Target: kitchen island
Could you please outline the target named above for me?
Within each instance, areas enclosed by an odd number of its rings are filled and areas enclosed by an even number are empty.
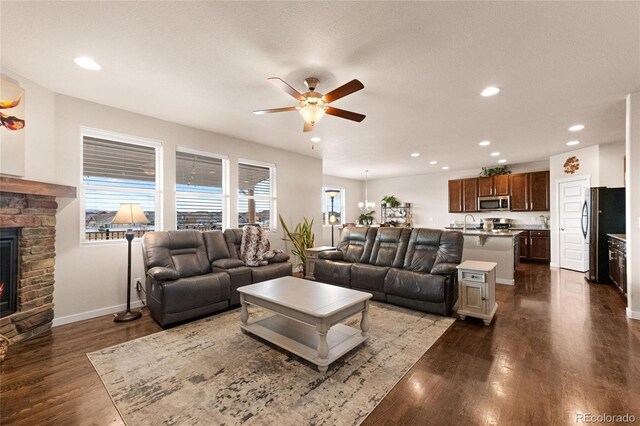
[[[519,235],[522,231],[507,230],[498,232],[470,229],[463,231],[464,241],[462,261],[469,260],[493,262],[497,263],[496,272],[496,283],[500,284],[515,285],[514,273],[519,263]]]

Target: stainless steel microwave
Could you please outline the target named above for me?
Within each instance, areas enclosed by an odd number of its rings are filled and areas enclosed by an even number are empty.
[[[478,211],[510,211],[510,196],[489,196],[487,197],[478,197]]]

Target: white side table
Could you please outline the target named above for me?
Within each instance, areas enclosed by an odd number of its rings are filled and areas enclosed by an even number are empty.
[[[318,258],[318,254],[323,251],[335,250],[335,247],[325,246],[321,246],[319,247],[315,247],[306,249],[306,265],[305,263],[306,274],[303,278],[310,280],[315,280],[314,275],[315,262],[316,262]]]
[[[459,307],[457,312],[463,321],[467,315],[482,319],[486,326],[490,324],[497,309],[497,304],[495,300],[495,289],[496,269],[497,263],[493,262],[472,261],[468,260],[457,266],[458,271],[459,291]]]

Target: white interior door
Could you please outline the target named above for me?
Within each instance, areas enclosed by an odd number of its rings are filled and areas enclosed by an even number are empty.
[[[558,183],[559,229],[560,255],[560,267],[582,272],[586,272],[589,268],[589,247],[588,240],[583,236],[581,223],[583,202],[589,197],[589,177],[584,177],[586,178],[567,181],[562,181]]]

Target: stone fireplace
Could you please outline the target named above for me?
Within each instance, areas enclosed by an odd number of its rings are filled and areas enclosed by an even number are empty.
[[[76,189],[71,187],[4,177],[0,177],[0,229],[2,229],[3,241],[8,241],[8,235],[16,235],[17,257],[13,271],[17,276],[11,277],[6,269],[10,267],[8,262],[2,264],[3,269],[1,275],[6,281],[3,293],[11,293],[10,282],[13,277],[16,287],[13,291],[16,297],[14,311],[4,309],[0,322],[0,334],[14,342],[26,339],[50,329],[54,314],[53,293],[54,289],[56,218],[57,206],[56,197],[76,198]]]

